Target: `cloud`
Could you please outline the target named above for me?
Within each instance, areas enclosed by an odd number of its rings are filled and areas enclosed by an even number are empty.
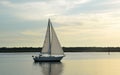
[[[0,37],[1,38],[0,41],[0,47],[40,47],[41,45],[41,48],[44,40],[43,37],[45,36],[42,35],[42,31],[32,30],[25,30],[27,31],[17,32],[12,32],[14,33],[8,32],[3,32],[5,33],[0,32],[2,35]]]
[[[99,2],[96,0],[96,3],[93,4],[94,7],[99,9],[98,10],[98,12],[101,12],[114,10],[119,10],[120,5],[120,1],[118,0],[100,0]],[[97,9],[96,9],[96,10],[97,10]]]
[[[13,14],[11,14],[19,18],[27,20],[41,20],[41,18],[45,18],[52,17],[58,15],[60,15],[66,12],[67,10],[72,9],[79,5],[89,2],[91,0],[53,0],[49,1],[41,1],[43,2],[39,1],[30,2],[20,3],[15,3],[8,1],[0,1],[0,4],[11,9],[12,11],[13,9]]]
[[[57,23],[61,24],[62,25],[73,25],[71,26],[77,25],[81,25],[81,26],[85,25],[89,27],[89,26],[93,27],[91,26],[99,26],[96,28],[100,28],[101,25],[101,27],[108,26],[112,26],[113,24],[116,25],[114,24],[119,24],[120,22],[119,23],[120,17],[119,19],[120,13],[120,11],[115,12],[111,11],[113,12],[104,12],[100,13],[102,12],[98,13],[83,13],[74,15],[58,16],[53,18],[53,20]]]
[[[105,2],[104,2],[101,4],[108,5],[115,5],[120,3],[120,0],[114,0],[116,1],[110,0]]]
[[[36,36],[40,36],[40,32],[34,31],[24,31],[20,33],[24,35]]]
[[[60,35],[58,35],[62,40],[63,45],[67,45],[69,46],[72,42],[72,46],[75,45],[76,47],[76,42],[79,42],[78,46],[83,44],[89,46],[87,45],[92,46],[108,46],[107,44],[111,42],[110,46],[114,46],[113,45],[118,43],[118,40],[120,37],[118,34],[120,33],[119,29],[120,27],[119,23],[120,25],[120,16],[119,18],[120,14],[119,13],[120,11],[116,11],[118,12],[113,12],[93,13],[95,14],[91,13],[87,13],[74,15],[64,16],[58,16],[58,17],[53,19],[53,23],[54,22],[59,24],[58,28],[56,28],[56,32]],[[81,43],[82,41],[82,44],[79,44]],[[91,42],[92,44],[89,43]],[[74,38],[74,42],[73,40]],[[116,46],[118,46],[117,44]]]
[[[45,6],[46,7],[50,6],[53,7],[51,6],[56,6],[61,7],[59,6],[70,7],[71,9],[71,6],[74,7],[78,5],[87,3],[91,1],[92,0],[51,0],[37,1],[39,0],[35,1],[37,0],[31,1],[27,2],[29,1],[25,2],[25,0],[24,1],[23,3],[14,3],[13,1],[5,0],[4,1],[0,1],[0,3],[6,6],[12,7],[16,6],[21,7],[25,7],[25,6],[29,7],[28,6],[40,8],[36,6]],[[18,0],[18,2],[19,2],[19,1]],[[55,8],[56,7],[54,7],[54,8]]]

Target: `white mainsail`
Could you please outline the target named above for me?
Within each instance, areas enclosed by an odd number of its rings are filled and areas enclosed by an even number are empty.
[[[44,54],[49,54],[50,52],[49,53],[50,49],[50,37],[49,39],[50,35],[50,21],[48,21],[48,25],[46,34],[43,46],[42,51],[41,53]]]
[[[50,19],[49,18],[47,30],[44,43],[42,50],[42,54],[56,55],[64,55],[64,53],[61,46],[59,42],[56,34],[53,27],[51,21],[50,23]]]

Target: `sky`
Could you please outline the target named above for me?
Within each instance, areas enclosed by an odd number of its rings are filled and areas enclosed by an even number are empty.
[[[48,18],[50,18],[52,22],[57,35],[60,42],[63,47],[120,47],[120,0],[0,0],[0,47],[42,47],[43,45],[45,35],[48,22]]]

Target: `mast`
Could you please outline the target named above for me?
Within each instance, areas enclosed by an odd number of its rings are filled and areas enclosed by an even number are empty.
[[[51,34],[50,23],[50,18],[48,21],[49,33],[49,53],[51,57],[51,36],[50,32]]]

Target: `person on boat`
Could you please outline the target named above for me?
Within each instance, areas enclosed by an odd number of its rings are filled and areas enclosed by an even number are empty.
[[[39,57],[43,55],[41,54],[40,52]]]

